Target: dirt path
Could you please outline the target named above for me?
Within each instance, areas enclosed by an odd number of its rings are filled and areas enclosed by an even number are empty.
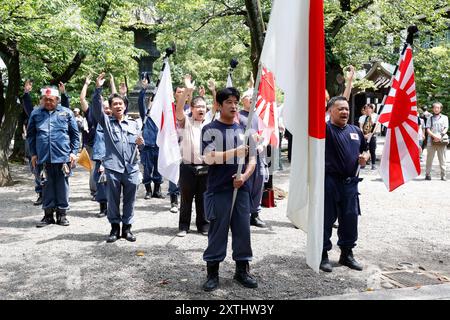
[[[271,226],[267,229],[251,228],[254,258],[250,268],[259,281],[259,288],[252,290],[242,288],[232,280],[234,269],[230,248],[220,271],[220,289],[212,293],[205,293],[200,288],[207,272],[201,255],[207,244],[207,238],[193,231],[184,238],[177,238],[178,214],[169,213],[169,199],[143,200],[144,190],[140,188],[136,205],[136,219],[133,229],[138,241],[131,243],[121,239],[112,245],[104,242],[110,228],[106,218],[95,218],[99,206],[90,200],[86,170],[77,169],[71,183],[69,227],[54,225],[39,229],[34,226],[41,218],[43,210],[31,204],[35,199],[32,178],[26,166],[12,165],[15,186],[0,189],[0,299],[255,299],[299,299],[377,289],[390,286],[382,281],[381,271],[400,269],[399,263],[409,263],[414,267],[450,276],[450,207],[448,196],[450,181],[444,182],[439,180],[423,181],[423,175],[392,193],[388,193],[377,172],[364,169],[361,174],[364,180],[360,185],[362,214],[359,226],[359,240],[354,252],[365,268],[362,272],[352,271],[345,267],[336,267],[331,274],[316,274],[305,264],[305,249],[306,235],[292,226],[285,215],[287,200],[278,201],[276,208],[264,209],[261,217]],[[285,164],[286,170],[277,174],[274,180],[276,186],[288,191],[289,167]],[[329,256],[333,262],[337,262],[339,253],[334,247]]]

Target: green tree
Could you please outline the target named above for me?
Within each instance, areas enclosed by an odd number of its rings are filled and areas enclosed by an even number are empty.
[[[39,0],[11,0],[0,7],[0,55],[7,67],[5,74],[8,83],[3,104],[0,108],[5,115],[0,127],[0,186],[11,183],[8,164],[9,145],[16,129],[18,116],[23,110],[16,103],[21,94],[23,77],[34,79],[36,89],[46,84],[56,84],[60,81],[67,82],[72,79],[78,83],[68,85],[67,90],[79,89],[82,83],[81,79],[89,72],[105,71],[124,74],[136,78],[135,74],[131,70],[123,67],[136,64],[132,58],[144,54],[132,46],[133,41],[132,34],[123,32],[120,27],[125,21],[129,21],[134,5],[140,5],[140,1],[101,0],[94,1],[60,0],[47,1]],[[19,142],[21,128],[19,128],[16,146],[20,146]]]

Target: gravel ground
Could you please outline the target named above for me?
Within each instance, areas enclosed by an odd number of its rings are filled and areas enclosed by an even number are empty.
[[[140,188],[135,210],[136,220],[132,228],[138,240],[133,244],[122,239],[112,244],[104,242],[111,227],[105,218],[95,218],[99,204],[90,200],[87,171],[78,168],[70,181],[71,186],[69,220],[71,224],[67,227],[53,225],[39,229],[34,226],[42,218],[43,210],[31,204],[35,199],[32,177],[26,166],[11,165],[15,186],[0,189],[0,299],[239,299],[301,299],[371,290],[385,290],[391,285],[382,280],[381,271],[400,269],[408,263],[414,268],[450,276],[450,207],[448,196],[450,181],[444,182],[435,178],[431,181],[423,181],[423,175],[390,194],[376,172],[364,168],[360,174],[365,180],[360,184],[362,215],[360,219],[358,246],[354,249],[355,256],[365,267],[361,273],[338,265],[339,251],[334,248],[330,253],[330,259],[336,266],[330,274],[313,272],[305,263],[306,234],[294,228],[285,215],[287,200],[277,201],[277,208],[263,209],[261,216],[270,227],[266,229],[251,228],[254,259],[250,269],[260,282],[258,289],[245,289],[233,280],[234,266],[229,248],[226,260],[221,264],[219,289],[211,293],[202,292],[201,287],[206,275],[202,254],[207,244],[207,237],[195,232],[195,224],[191,226],[193,231],[184,238],[177,237],[178,215],[169,212],[170,204],[168,199],[143,200],[144,188]],[[276,186],[288,191],[289,165],[285,162],[285,170],[276,174],[274,181]],[[439,177],[435,160],[433,177]]]

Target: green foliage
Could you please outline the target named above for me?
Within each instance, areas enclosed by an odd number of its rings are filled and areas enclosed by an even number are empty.
[[[244,0],[51,0],[7,0],[0,7],[0,43],[6,44],[8,40],[17,41],[21,56],[21,78],[34,78],[36,90],[64,71],[78,52],[87,56],[66,87],[74,98],[78,95],[86,75],[90,73],[95,77],[101,71],[111,72],[115,77],[117,83],[127,77],[129,87],[133,86],[138,80],[136,59],[146,53],[133,47],[133,33],[124,31],[122,27],[130,25],[135,19],[136,9],[154,7],[151,11],[158,23],[152,29],[158,32],[157,43],[160,52],[175,43],[178,51],[171,59],[173,84],[181,84],[185,74],[191,74],[197,85],[207,86],[207,79],[214,78],[218,88],[225,86],[230,59],[235,58],[240,62],[233,74],[234,85],[245,91],[252,70],[250,46],[251,42]],[[361,70],[364,63],[377,60],[395,64],[399,55],[398,51],[406,35],[405,30],[411,24],[417,24],[421,32],[420,38],[416,40],[415,62],[418,99],[421,104],[427,104],[436,99],[442,100],[448,109],[448,76],[449,54],[448,42],[443,41],[449,22],[441,8],[448,4],[448,0],[350,0],[350,11],[342,11],[341,0],[325,0],[325,22],[328,42],[331,46],[327,56],[342,67],[351,64]],[[107,16],[100,28],[96,25],[101,7],[111,3]],[[269,19],[271,0],[260,0],[264,19]],[[359,89],[369,88],[371,83],[359,83]],[[159,70],[161,63],[161,58],[155,63],[154,70]],[[153,78],[155,82],[160,72],[154,72]]]
[[[177,50],[175,55],[171,60],[173,65],[172,70],[173,83],[182,83],[184,74],[191,74],[197,86],[202,85],[206,87],[209,78],[215,79],[217,88],[225,87],[229,66],[229,62],[233,57],[238,60],[239,64],[233,73],[233,85],[241,89],[246,89],[251,70],[250,51],[250,36],[248,27],[244,25],[246,17],[240,14],[245,8],[244,1],[228,1],[226,6],[220,1],[200,0],[188,0],[183,2],[172,0],[167,1],[156,1],[156,9],[163,22],[157,41],[159,48],[165,48],[175,42]],[[214,18],[214,16],[225,12],[239,14]]]
[[[58,0],[47,1],[37,0],[11,0],[0,7],[0,42],[5,43],[9,40],[17,41],[21,60],[21,73],[23,80],[30,78],[34,80],[34,92],[65,71],[78,52],[86,56],[81,66],[66,86],[73,96],[77,96],[84,82],[85,76],[90,73],[95,78],[100,71],[111,72],[120,80],[125,76],[129,79],[129,84],[137,81],[136,63],[133,57],[138,57],[145,53],[133,47],[133,34],[122,30],[121,25],[130,19],[131,9],[139,1],[112,1],[100,0],[96,1]],[[101,6],[106,3],[111,3],[107,16],[100,28],[96,24]]]
[[[406,38],[406,28],[413,24],[418,25],[420,37],[414,41],[414,61],[418,103],[430,105],[432,101],[439,100],[443,102],[445,107],[450,111],[449,98],[449,79],[448,66],[450,62],[449,47],[449,39],[445,37],[449,31],[450,21],[444,8],[449,5],[447,0],[376,0],[368,8],[353,15],[349,13],[342,13],[337,0],[325,1],[326,7],[326,20],[328,24],[337,16],[345,16],[346,23],[335,37],[331,40],[333,44],[332,52],[338,59],[342,66],[353,64],[360,70],[365,62],[382,61],[395,65],[398,61],[400,51]],[[368,0],[352,1],[352,11]]]

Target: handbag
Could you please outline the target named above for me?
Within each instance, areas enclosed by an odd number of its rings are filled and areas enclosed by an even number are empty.
[[[442,146],[443,145],[447,146],[448,145],[450,141],[449,140],[449,136],[446,134],[444,134],[441,138],[441,140],[439,141],[434,141],[433,139],[432,144],[434,145],[438,145]]]

